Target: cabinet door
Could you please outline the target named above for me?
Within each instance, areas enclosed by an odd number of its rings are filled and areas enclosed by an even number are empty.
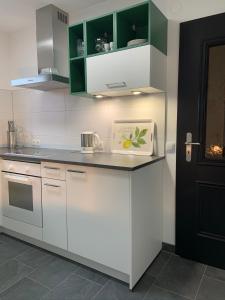
[[[108,54],[91,57],[87,59],[87,92],[91,94],[97,94],[103,92],[103,94],[112,94],[113,96],[114,91],[119,91],[133,89],[133,88],[148,87],[150,83],[150,48],[149,44],[144,46],[116,52]]]
[[[67,170],[67,201],[68,207],[67,211],[68,233],[68,250],[83,257],[102,264],[125,273],[129,273],[128,265],[130,256],[129,252],[130,240],[129,222],[130,210],[130,190],[129,177],[128,173],[120,171],[94,168],[73,167]]]
[[[66,214],[66,185],[65,181],[61,181],[57,180],[43,178],[42,185],[42,194],[43,216],[43,241],[63,249],[67,249],[67,237]]]

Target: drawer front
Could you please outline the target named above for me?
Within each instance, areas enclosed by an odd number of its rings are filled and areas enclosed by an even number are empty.
[[[24,162],[14,161],[7,160],[3,160],[2,163],[2,169],[3,171],[16,173],[28,175],[39,176],[40,178],[41,174],[41,168],[40,164]]]
[[[47,178],[61,180],[65,180],[66,176],[66,172],[65,165],[56,163],[44,162],[42,162],[41,165],[41,174],[43,178]]]

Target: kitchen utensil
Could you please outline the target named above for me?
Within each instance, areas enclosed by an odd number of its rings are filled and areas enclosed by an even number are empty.
[[[77,54],[78,58],[79,56],[83,56],[84,54],[84,43],[82,39],[78,39],[77,42]]]
[[[7,135],[8,148],[13,149],[16,147],[16,134],[15,130],[13,133],[13,131],[9,132],[8,130]]]
[[[15,131],[15,125],[14,121],[8,121],[8,131]]]
[[[110,42],[109,46],[110,44],[110,50],[112,51],[114,47],[114,46],[113,42]]]
[[[127,44],[127,46],[133,46],[142,44],[147,42],[147,39],[136,39],[129,41]]]
[[[7,138],[8,147],[11,149],[14,149],[16,146],[17,139],[16,138],[16,130],[14,121],[8,121],[8,125]]]
[[[110,49],[110,44],[108,43],[104,43],[103,48],[105,52],[108,52]]]
[[[96,39],[95,42],[95,48],[97,52],[103,52],[104,50],[104,44],[108,42],[107,41],[105,38],[100,37]]]
[[[101,141],[99,135],[97,133],[91,132],[85,132],[81,133],[81,153],[85,153],[89,154],[94,153],[94,150],[101,145]]]

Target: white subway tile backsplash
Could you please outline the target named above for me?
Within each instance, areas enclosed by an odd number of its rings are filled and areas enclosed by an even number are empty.
[[[64,91],[65,99],[65,106],[67,111],[78,110],[84,109],[86,108],[90,108],[90,107],[95,105],[95,99],[94,99],[91,97],[82,97],[70,95],[68,91],[66,90]]]
[[[65,113],[63,112],[57,112],[54,111],[50,112],[32,113],[31,117],[32,121],[32,131],[34,135],[47,135],[52,136],[50,135],[64,136],[65,134]]]
[[[68,90],[59,90],[48,92],[23,89],[11,92],[0,91],[0,144],[5,146],[6,142],[7,120],[14,118],[20,133],[20,143],[30,147],[34,138],[40,139],[40,146],[65,149],[80,150],[80,133],[83,131],[93,131],[98,133],[102,139],[104,151],[109,152],[111,148],[112,124],[114,120],[123,119],[129,120],[134,119],[151,119],[155,121],[157,125],[157,144],[158,154],[164,154],[165,116],[165,94],[158,94],[134,97],[110,98],[99,100],[88,97],[84,98],[70,95]]]
[[[25,90],[14,91],[13,94],[13,103],[14,113],[16,114],[19,112],[38,112],[65,111],[65,105],[64,90],[58,90],[51,92],[47,92],[32,90],[27,90],[23,89]]]
[[[8,121],[13,119],[12,100],[12,96],[11,92],[2,90],[0,90],[0,145],[6,145],[7,143],[7,137]]]

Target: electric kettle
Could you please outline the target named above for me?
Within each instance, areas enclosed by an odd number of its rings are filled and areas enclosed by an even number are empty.
[[[88,132],[82,132],[81,135],[81,153],[92,154],[97,148],[101,146],[101,142],[100,138],[98,134],[93,132]]]

